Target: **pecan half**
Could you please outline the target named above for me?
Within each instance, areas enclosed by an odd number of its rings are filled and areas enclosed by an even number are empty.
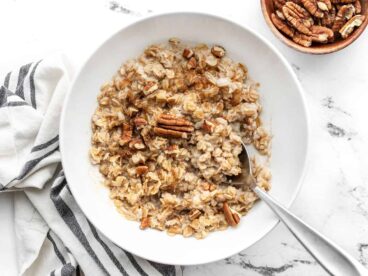
[[[276,8],[281,10],[284,5],[285,5],[286,1],[287,0],[274,0],[273,2]]]
[[[123,123],[122,128],[122,133],[120,143],[122,145],[124,145],[131,141],[132,137],[133,129],[131,125],[127,123]]]
[[[355,11],[356,14],[360,14],[362,12],[362,8],[360,0],[356,0],[358,1],[355,1],[353,5],[354,5]]]
[[[280,10],[276,10],[275,13],[279,19],[284,20],[282,21],[286,20],[285,16],[284,15]]]
[[[153,132],[157,135],[165,137],[180,138],[187,139],[188,137],[188,133],[186,132],[179,131],[168,129],[163,128],[159,127],[154,127]]]
[[[322,10],[320,9],[318,5],[317,0],[301,0],[302,3],[305,8],[309,13],[318,18],[323,18],[324,15]]]
[[[354,6],[350,4],[349,5],[345,5],[340,7],[337,13],[332,29],[334,32],[338,32],[345,24],[345,23],[353,17],[355,10]]]
[[[310,28],[314,23],[313,19],[306,9],[292,2],[287,2],[282,8],[283,13],[288,22],[296,29],[300,32],[304,34],[310,35],[311,33]]]
[[[332,0],[330,1],[334,4],[348,4],[353,3],[357,0]]]
[[[332,8],[332,4],[330,0],[317,0],[317,5],[320,10],[324,12],[327,12],[331,10]]]
[[[172,114],[162,114],[158,116],[157,121],[158,125],[154,129],[154,133],[160,136],[187,139],[188,137],[188,133],[190,133],[194,131],[193,124],[189,121],[183,118],[178,117]]]
[[[334,38],[334,32],[330,29],[326,27],[314,25],[314,26],[311,27],[312,35],[312,41],[318,42],[321,43],[327,43],[328,41],[332,41]]]
[[[142,175],[148,172],[148,167],[144,165],[140,166],[137,166],[136,169],[136,174],[138,175]]]
[[[271,19],[276,28],[282,32],[286,35],[290,37],[293,37],[295,32],[295,30],[287,24],[277,16],[273,13],[271,15]]]
[[[332,28],[333,25],[336,17],[336,8],[333,6],[330,11],[331,12],[326,12],[324,13],[324,17],[320,20],[320,24],[325,27]]]
[[[343,39],[347,38],[353,31],[355,28],[361,26],[365,18],[365,16],[361,15],[356,15],[350,19],[339,31],[340,34]]]
[[[223,205],[223,209],[225,218],[227,222],[230,226],[234,227],[239,224],[240,220],[240,214],[235,211],[228,206],[227,202],[224,202]]]
[[[292,39],[293,39],[294,42],[305,47],[310,47],[312,43],[312,37],[304,34],[299,33],[295,33],[295,34]]]
[[[193,126],[193,124],[189,121],[183,118],[178,117],[172,114],[162,114],[157,118],[157,122],[160,124],[166,125],[181,126]]]

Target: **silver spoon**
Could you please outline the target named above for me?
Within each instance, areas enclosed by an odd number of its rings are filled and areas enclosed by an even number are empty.
[[[242,168],[242,174],[231,179],[231,185],[246,185],[252,188],[259,198],[263,200],[273,211],[305,248],[329,274],[339,276],[349,276],[368,275],[368,270],[340,247],[307,224],[279,203],[272,197],[262,189],[256,185],[256,181],[251,172],[251,164],[248,153],[244,144],[243,145],[243,150],[239,157]]]

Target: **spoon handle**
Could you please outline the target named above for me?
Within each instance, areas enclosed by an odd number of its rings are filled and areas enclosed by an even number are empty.
[[[255,187],[253,190],[274,212],[287,227],[291,232],[324,269],[332,275],[340,276],[359,276],[368,276],[368,270],[356,260],[348,254],[340,247],[308,225],[289,211],[259,187]]]

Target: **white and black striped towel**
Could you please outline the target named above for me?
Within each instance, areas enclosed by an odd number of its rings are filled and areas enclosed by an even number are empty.
[[[0,89],[0,192],[14,192],[14,217],[18,271],[18,275],[79,275],[81,270],[86,275],[181,275],[181,267],[158,264],[139,258],[119,248],[101,234],[84,216],[70,192],[61,167],[58,140],[59,118],[64,96],[70,84],[71,76],[65,57],[58,56],[26,65],[6,75]]]

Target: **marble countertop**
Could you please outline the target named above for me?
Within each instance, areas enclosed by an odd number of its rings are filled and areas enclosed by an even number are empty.
[[[56,52],[65,52],[77,67],[97,45],[112,33],[127,24],[150,14],[172,11],[200,11],[223,16],[252,28],[272,42],[289,61],[296,73],[305,91],[312,127],[310,161],[302,189],[291,208],[295,213],[349,252],[362,263],[368,266],[368,128],[367,122],[368,82],[367,68],[368,56],[368,33],[366,32],[353,45],[337,53],[323,56],[305,55],[288,48],[274,37],[263,20],[259,0],[240,1],[236,0],[218,1],[167,1],[163,0],[149,1],[115,0],[81,1],[1,0],[0,7],[2,14],[0,21],[2,40],[0,48],[0,75],[6,72],[14,66],[38,59]],[[183,267],[184,275],[242,275],[257,276],[312,275],[316,276],[328,275],[295,239],[281,223],[273,231],[255,245],[232,257],[221,261],[201,266]],[[16,275],[15,264],[15,249],[12,243],[12,194],[1,194],[0,199],[0,226],[2,233],[0,237],[0,271],[6,275]]]

